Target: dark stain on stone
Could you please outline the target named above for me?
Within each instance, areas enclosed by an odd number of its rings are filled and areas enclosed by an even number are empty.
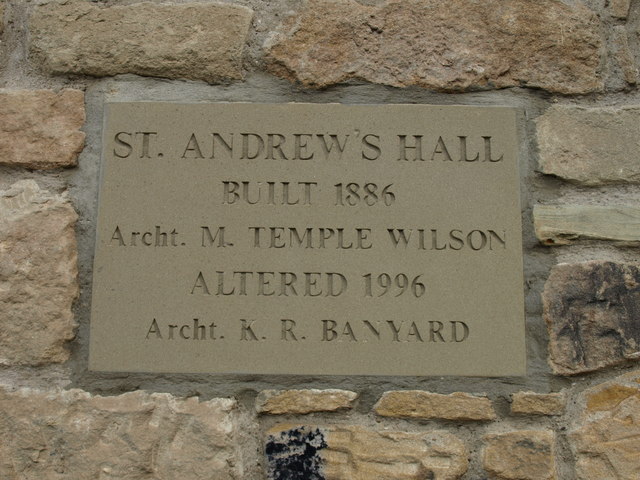
[[[268,437],[265,449],[267,459],[268,479],[273,480],[325,480],[322,470],[323,462],[321,451],[327,447],[323,432],[318,429],[313,429],[301,426]]]
[[[552,341],[557,342],[562,341],[563,348],[556,348],[554,362],[574,373],[589,371],[623,362],[630,355],[638,351],[640,344],[640,269],[633,265],[610,262],[588,262],[584,264],[566,265],[557,267],[550,277],[549,285],[545,289],[545,316]]]
[[[550,453],[550,449],[549,445],[545,444],[537,443],[529,439],[524,439],[526,440],[521,440],[516,442],[516,446],[533,452]]]

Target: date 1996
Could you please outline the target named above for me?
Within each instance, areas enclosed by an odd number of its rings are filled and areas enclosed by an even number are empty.
[[[412,278],[403,273],[393,276],[387,273],[382,273],[375,276],[370,273],[366,273],[363,277],[365,281],[365,297],[371,297],[375,296],[380,297],[388,294],[392,294],[396,297],[406,294],[411,295],[417,298],[421,297],[426,291],[426,287],[421,280],[422,275],[418,275]]]

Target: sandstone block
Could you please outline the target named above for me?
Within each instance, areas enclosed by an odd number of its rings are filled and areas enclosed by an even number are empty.
[[[623,480],[634,480],[640,477],[640,371],[636,371],[582,392],[581,400],[584,406],[579,427],[572,432],[570,437],[576,460],[577,475],[580,480],[598,480],[612,478]]]
[[[0,163],[36,169],[46,169],[76,166],[78,154],[83,150],[85,134],[79,130],[83,126],[85,118],[84,93],[78,90],[64,90],[58,93],[48,90],[0,90]]]
[[[636,244],[640,242],[640,208],[629,205],[606,206],[592,205],[561,205],[557,206],[537,205],[533,209],[534,225],[537,237],[544,245],[567,245],[578,239],[587,239],[610,240],[627,244]]]
[[[558,0],[488,0],[483,2],[424,0],[391,0],[376,6],[363,5],[355,0],[308,0],[302,10],[285,20],[265,46],[269,68],[275,74],[307,86],[320,88],[354,79],[399,87],[417,86],[440,91],[450,92],[523,86],[534,87],[567,94],[576,94],[601,90],[604,86],[598,72],[602,51],[601,25],[596,15],[580,3],[570,5]]]
[[[497,417],[489,399],[485,397],[481,397],[460,392],[445,395],[422,391],[391,391],[385,393],[374,407],[374,412],[378,415],[389,417],[458,420],[492,420]]]
[[[313,412],[332,411],[351,408],[353,403],[358,395],[354,392],[335,389],[320,390],[314,389],[306,390],[287,390],[283,391],[271,390],[267,390],[260,392],[256,401],[256,409],[259,413],[276,414],[305,414]]]
[[[235,410],[235,401],[228,399],[216,399],[200,403],[197,398],[180,399],[167,394],[136,392],[113,397],[98,397],[79,390],[45,392],[27,389],[11,392],[0,388],[0,431],[3,440],[0,444],[0,478],[19,478],[25,480],[57,480],[61,479],[88,480],[115,478],[133,480],[147,480],[154,478],[201,480],[238,480],[243,479],[236,438],[239,424]]]
[[[515,414],[538,415],[563,415],[566,405],[566,396],[561,393],[542,394],[533,392],[518,392],[512,395],[511,412]]]
[[[620,72],[623,79],[627,84],[634,85],[637,83],[638,77],[638,70],[632,53],[629,45],[629,41],[627,31],[625,27],[620,25],[613,27],[611,45],[612,50],[611,54]]]
[[[597,370],[640,357],[640,318],[638,314],[640,307],[640,269],[633,265],[602,261],[593,261],[577,264],[562,264],[554,267],[545,285],[543,295],[543,312],[549,335],[549,362],[555,374],[570,375]]]
[[[626,19],[628,15],[630,7],[630,0],[609,0],[609,7],[611,15],[614,17],[622,19]]]
[[[147,76],[201,80],[211,83],[242,77],[242,54],[253,12],[245,7],[228,4],[205,3],[166,4],[145,2],[128,5],[104,7],[80,0],[61,1],[53,0],[35,8],[30,19],[30,55],[33,62],[53,74],[83,74],[95,76],[108,76],[129,73]]]
[[[71,307],[78,294],[77,271],[77,248],[74,228],[77,216],[66,195],[59,195],[40,189],[34,180],[24,180],[16,183],[9,189],[0,193],[0,365],[36,365],[67,361],[69,354],[65,346],[67,341],[73,339],[75,325]]]
[[[483,465],[485,470],[499,479],[512,480],[556,480],[555,453],[555,437],[553,431],[530,431],[517,431],[501,434],[489,435],[485,437],[486,445],[483,456]]]
[[[267,461],[267,473],[270,480],[290,478],[291,472],[295,472],[295,478],[303,479],[350,480],[420,480],[424,479],[445,480],[460,478],[468,469],[467,451],[463,443],[454,435],[444,431],[413,433],[371,430],[363,427],[346,425],[312,426],[278,425],[268,432],[265,450]]]
[[[588,186],[617,183],[640,183],[640,162],[636,161],[640,153],[640,148],[636,140],[640,134],[640,106],[587,108],[575,106],[552,106],[536,121],[538,142],[540,154],[540,168],[543,173],[557,176],[566,180]]]

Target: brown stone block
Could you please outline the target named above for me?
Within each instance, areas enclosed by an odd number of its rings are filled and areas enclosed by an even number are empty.
[[[544,287],[543,298],[544,315],[549,335],[549,362],[556,374],[569,375],[598,370],[640,357],[640,270],[634,265],[600,261],[592,261],[578,264],[562,264],[554,267]]]
[[[512,397],[511,412],[515,414],[534,415],[563,415],[566,405],[566,396],[562,393],[557,393],[543,394],[532,392],[516,392]]]
[[[640,134],[640,106],[587,108],[576,106],[559,105],[550,107],[545,114],[537,119],[537,137],[540,154],[540,168],[543,173],[553,175],[575,183],[591,186],[618,183],[640,183],[640,163],[636,160],[640,154],[637,139]],[[631,70],[636,67],[627,62],[626,70],[631,81]],[[617,29],[614,34],[619,35]]]
[[[277,425],[268,432],[265,450],[267,461],[267,475],[270,480],[288,478],[288,474],[295,472],[297,478],[335,480],[421,480],[425,479],[442,480],[458,480],[468,469],[468,453],[463,443],[454,435],[444,431],[413,433],[390,431],[377,431],[363,427],[346,425],[313,426]]]
[[[525,0],[490,0],[481,2],[425,0],[391,0],[376,6],[367,6],[353,0],[309,0],[299,12],[284,21],[275,35],[265,45],[269,69],[275,74],[310,87],[321,88],[355,79],[398,87],[417,86],[439,91],[452,92],[522,86],[569,94],[575,94],[599,91],[604,87],[599,73],[602,45],[601,25],[596,15],[580,3],[569,5],[558,0],[529,1]]]
[[[611,15],[614,17],[622,19],[626,19],[628,15],[630,7],[630,0],[610,0],[608,2]]]
[[[529,430],[509,432],[501,434],[489,435],[485,437],[486,444],[483,457],[483,465],[485,470],[499,479],[510,480],[556,480],[555,453],[555,437],[552,431],[539,431]]]
[[[201,80],[213,83],[242,77],[242,53],[253,13],[250,9],[238,5],[209,3],[164,4],[145,2],[130,5],[105,7],[79,0],[63,1],[55,0],[35,7],[29,22],[31,38],[30,55],[33,62],[53,74],[83,74],[95,76],[108,76],[129,73],[147,76]]]
[[[200,480],[242,480],[242,466],[239,461],[237,434],[239,427],[235,400],[215,399],[200,403],[197,398],[180,399],[167,394],[135,392],[113,397],[95,397],[80,390],[46,392],[26,389],[12,392],[0,388],[0,436],[0,479],[55,480],[61,479],[90,480],[113,478],[132,480],[147,480],[154,478]]]
[[[77,216],[66,195],[57,195],[41,189],[32,179],[16,182],[8,191],[0,191],[0,365],[36,365],[67,361],[69,354],[65,346],[66,342],[74,338],[75,324],[71,307],[78,294],[77,271],[77,248],[74,228]]]
[[[497,417],[490,401],[487,397],[481,397],[460,392],[445,395],[416,390],[414,391],[391,391],[384,394],[374,407],[374,412],[378,415],[389,417],[458,420],[493,420]]]
[[[305,390],[287,390],[283,391],[273,390],[267,390],[260,392],[256,401],[256,409],[259,413],[274,414],[305,414],[313,412],[332,411],[351,408],[353,403],[358,396],[355,392],[333,389],[322,390],[312,389]]]
[[[579,426],[570,435],[572,448],[575,454],[577,475],[580,480],[600,480],[604,479],[635,480],[640,478],[640,399],[640,371],[636,371],[613,380],[591,388],[583,392],[580,400],[584,407]]]
[[[16,165],[34,169],[47,169],[76,166],[78,154],[83,150],[85,134],[79,130],[83,126],[85,119],[84,92],[77,90],[63,90],[58,93],[48,90],[0,90],[0,164]]]
[[[624,26],[618,25],[613,28],[612,36],[611,40],[612,50],[611,54],[620,71],[625,82],[631,85],[636,85],[638,78],[638,69],[629,44],[629,40],[627,30]]]

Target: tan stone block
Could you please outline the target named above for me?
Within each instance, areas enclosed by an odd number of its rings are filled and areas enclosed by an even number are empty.
[[[636,140],[640,135],[640,106],[587,108],[567,105],[550,107],[545,114],[537,119],[537,137],[540,155],[540,169],[543,173],[557,176],[569,181],[590,186],[617,183],[640,183],[640,162],[636,161],[640,153],[640,149]]]
[[[0,191],[0,365],[36,365],[67,361],[69,354],[65,346],[67,341],[73,339],[75,324],[71,307],[78,294],[77,271],[77,248],[74,228],[77,216],[66,195],[59,195],[40,189],[34,180],[24,180],[16,183],[7,191]]]
[[[3,440],[0,444],[0,478],[19,478],[23,480],[57,480],[61,479],[88,480],[115,478],[131,480],[148,480],[152,478],[203,480],[238,480],[243,479],[237,440],[239,426],[235,400],[215,399],[200,403],[197,398],[181,399],[166,394],[135,392],[113,397],[95,397],[81,390],[59,391],[39,391],[26,389],[12,392],[0,388],[0,434]]]
[[[33,62],[54,74],[83,74],[95,76],[107,76],[129,73],[147,76],[201,80],[213,83],[242,77],[242,54],[253,12],[248,8],[237,5],[212,3],[161,4],[148,2],[104,7],[80,0],[61,1],[53,0],[34,9],[30,19],[30,55]]]
[[[78,154],[83,150],[85,134],[79,130],[83,126],[85,119],[84,92],[77,90],[63,90],[59,93],[49,90],[0,90],[0,164],[16,165],[34,169],[46,169],[76,166]]]
[[[533,210],[534,224],[536,234],[541,243],[549,246],[570,244],[579,239],[586,239],[609,240],[631,245],[638,244],[640,240],[640,208],[632,205],[601,206],[597,205],[560,205],[556,206],[544,205],[536,205]]]
[[[534,87],[567,94],[585,93],[601,90],[604,84],[599,75],[599,66],[602,53],[602,26],[596,15],[580,3],[570,5],[558,0],[489,0],[481,2],[469,2],[465,0],[391,0],[375,6],[364,5],[354,0],[308,0],[297,14],[287,18],[266,44],[268,67],[275,74],[307,86],[321,88],[355,79],[399,87],[415,86],[449,92],[522,86]]]
[[[566,396],[562,393],[557,393],[543,394],[532,392],[518,392],[512,395],[511,412],[515,414],[540,415],[563,415],[566,405]]]
[[[406,418],[419,418],[430,419],[435,418],[453,420],[495,420],[496,415],[490,400],[486,398],[459,392],[446,395],[414,390],[415,391],[391,391],[385,393],[373,408],[375,413],[380,416]]]
[[[594,391],[586,394],[586,401],[587,411],[591,413],[602,411],[610,411],[623,401],[633,396],[639,396],[640,393],[637,387],[630,387],[618,384],[612,384]]]
[[[609,0],[609,7],[611,15],[614,17],[622,19],[626,19],[628,15],[630,7],[630,0]]]
[[[549,334],[549,362],[555,374],[570,375],[597,370],[640,358],[640,325],[637,312],[640,305],[640,269],[635,265],[601,261],[593,261],[577,264],[562,264],[554,267],[545,285],[543,295],[543,314]]]
[[[350,409],[353,403],[358,396],[356,392],[334,389],[321,390],[315,389],[309,389],[305,390],[287,390],[283,391],[273,390],[267,390],[260,392],[256,401],[256,409],[259,413],[276,414],[305,414],[313,412],[330,411],[334,411],[342,409]]]
[[[576,459],[577,476],[581,480],[600,480],[604,479],[635,480],[640,478],[640,408],[640,386],[637,382],[640,378],[640,371],[636,371],[609,382],[595,386],[583,392],[579,400],[584,406],[579,425],[569,436]]]
[[[463,443],[454,435],[444,431],[413,433],[390,431],[378,431],[358,426],[342,425],[316,426],[277,425],[269,431],[265,448],[268,476],[270,480],[280,479],[293,469],[300,478],[322,478],[326,480],[420,480],[424,479],[451,480],[460,478],[468,469],[467,451]]]
[[[556,480],[555,451],[555,436],[553,432],[546,430],[542,431],[526,430],[484,436],[486,444],[483,456],[483,466],[485,470],[499,479],[512,480]]]

